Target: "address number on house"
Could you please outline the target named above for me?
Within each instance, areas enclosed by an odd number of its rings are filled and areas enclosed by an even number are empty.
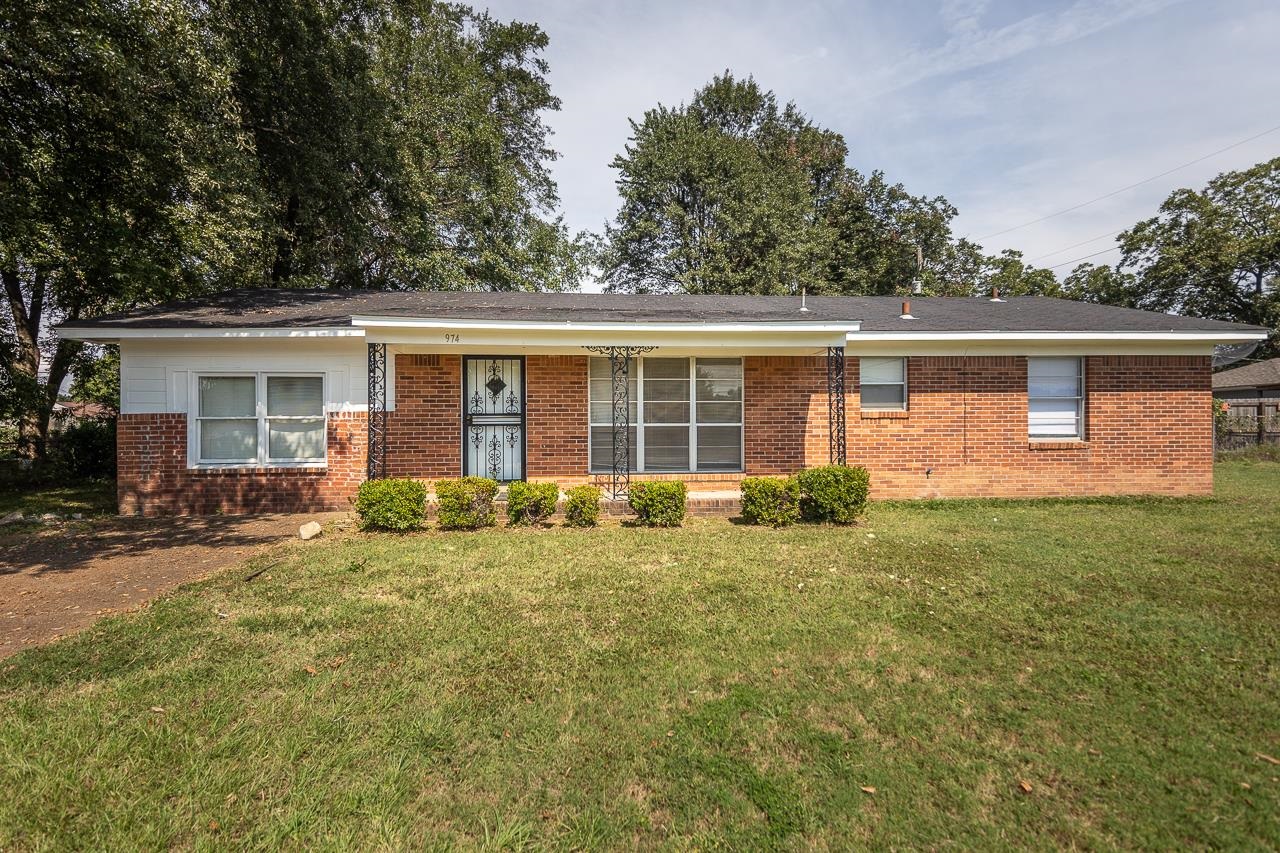
[[[444,343],[461,343],[461,338],[459,333],[450,333],[446,332],[444,335]]]

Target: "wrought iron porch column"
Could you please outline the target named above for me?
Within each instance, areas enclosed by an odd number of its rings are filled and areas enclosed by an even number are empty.
[[[630,360],[634,357],[653,350],[654,346],[586,346],[588,351],[608,357],[610,363],[612,412],[612,440],[611,497],[616,500],[626,498],[629,492],[631,451],[630,432],[630,395],[629,374]]]
[[[367,478],[371,480],[385,478],[387,471],[386,461],[387,451],[387,345],[383,343],[369,343],[368,348],[368,395]]]
[[[827,347],[827,382],[829,425],[829,464],[846,465],[845,375],[846,361],[844,347]]]

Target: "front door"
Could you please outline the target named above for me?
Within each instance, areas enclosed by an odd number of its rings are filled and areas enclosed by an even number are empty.
[[[463,475],[489,477],[503,482],[523,479],[525,450],[524,437],[524,359],[520,357],[468,357],[463,359]]]

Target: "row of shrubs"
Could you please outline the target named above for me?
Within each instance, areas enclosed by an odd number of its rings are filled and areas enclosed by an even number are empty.
[[[363,528],[396,531],[412,530],[421,527],[427,516],[427,488],[421,481],[408,479],[367,480],[359,487],[354,504]],[[464,530],[493,526],[497,517],[495,500],[499,487],[497,480],[477,476],[435,482],[438,525],[443,529]],[[545,523],[556,511],[560,490],[556,483],[531,483],[518,481],[508,484],[507,517],[512,525],[537,525]],[[584,485],[569,489],[566,494],[565,521],[569,526],[588,527],[598,524],[601,490],[594,486]]]
[[[852,523],[863,512],[870,482],[866,469],[842,466],[827,466],[805,470],[791,477],[746,477],[741,484],[742,517],[749,523],[782,528],[800,520],[844,524]],[[363,482],[354,503],[364,529],[403,531],[418,529],[424,524],[427,512],[427,489],[421,481],[405,479],[383,479]],[[493,526],[497,519],[495,501],[499,488],[498,482],[489,478],[468,477],[435,482],[437,521],[442,530],[467,530]],[[628,501],[639,525],[651,527],[680,527],[686,515],[687,487],[680,481],[639,482],[631,486]],[[516,482],[508,484],[506,512],[509,524],[532,526],[546,524],[556,510],[561,489],[554,483]],[[602,491],[593,485],[582,485],[566,490],[565,525],[589,528],[598,524]]]

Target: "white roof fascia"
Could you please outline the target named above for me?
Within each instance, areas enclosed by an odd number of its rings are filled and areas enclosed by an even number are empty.
[[[130,339],[225,339],[365,337],[364,329],[350,327],[280,328],[139,328],[63,327],[56,330],[59,337],[67,340],[110,341]]]
[[[834,323],[817,321],[811,322],[776,321],[709,323],[679,322],[598,322],[554,321],[508,321],[441,318],[417,318],[356,315],[352,317],[353,326],[375,328],[435,329],[464,328],[503,331],[589,332],[608,331],[642,332],[652,331],[693,333],[776,332],[835,332],[854,333],[860,329],[860,321]]]
[[[1170,331],[1156,332],[1123,331],[1117,332],[988,331],[984,332],[897,332],[871,331],[848,334],[847,339],[850,343],[878,341],[897,342],[924,342],[939,341],[972,342],[1007,341],[1032,342],[1109,342],[1116,341],[1233,343],[1265,340],[1268,336],[1267,332],[1203,331]]]

